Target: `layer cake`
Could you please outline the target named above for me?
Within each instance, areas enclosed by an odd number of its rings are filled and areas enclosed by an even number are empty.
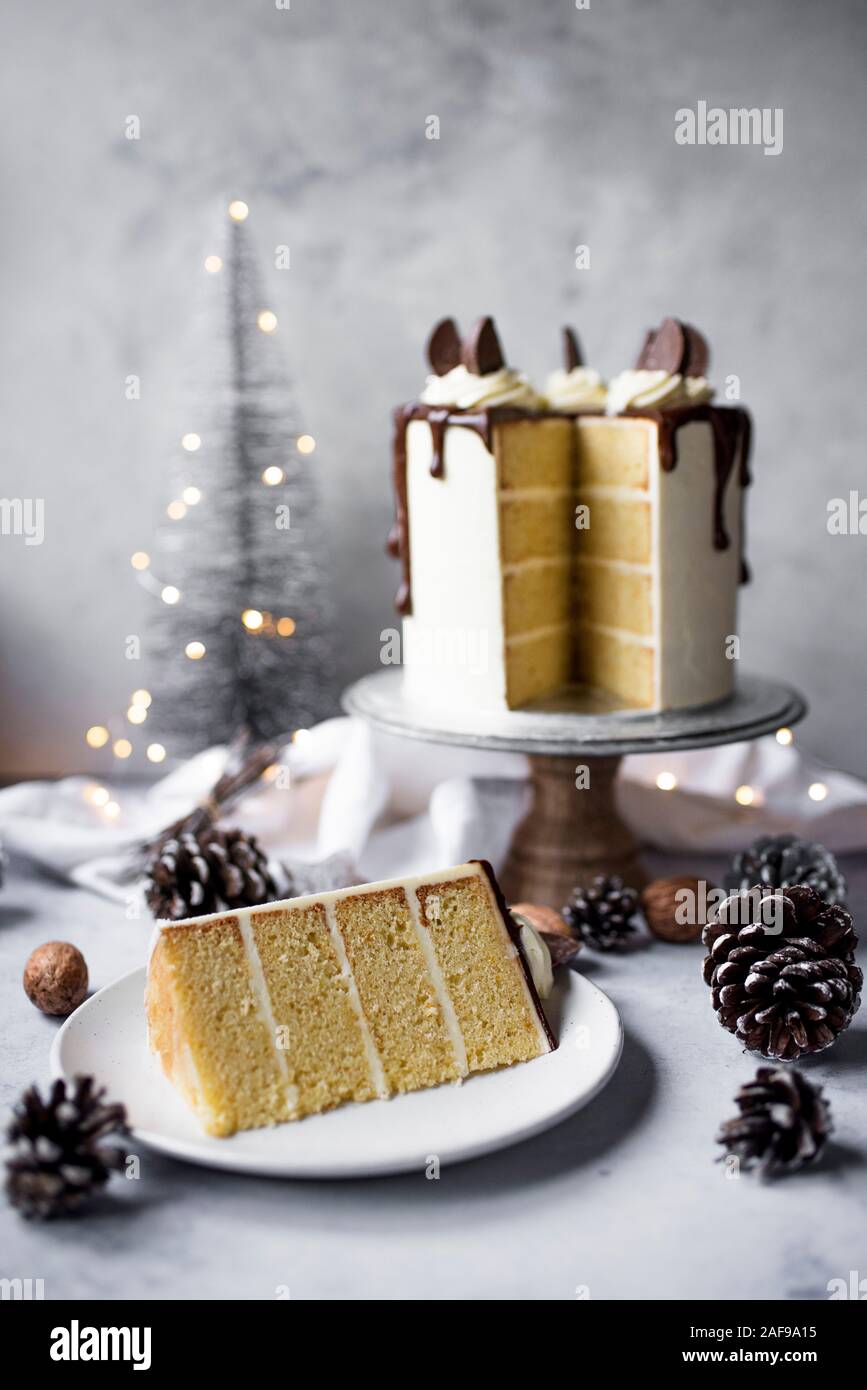
[[[742,518],[750,439],[750,418],[741,408],[715,406],[704,374],[708,351],[698,331],[671,319],[646,337],[636,368],[620,374],[606,390],[597,373],[583,366],[575,335],[565,330],[566,364],[549,379],[547,398],[504,363],[494,325],[486,318],[463,344],[451,319],[438,324],[428,344],[432,374],[421,398],[395,412],[394,477],[397,516],[388,546],[403,566],[397,606],[403,617],[403,660],[407,690],[415,697],[485,708],[517,708],[578,683],[601,689],[621,705],[658,710],[705,704],[728,696],[733,687],[738,585],[744,574]]]
[[[351,1101],[366,1101],[461,1079],[472,1073],[533,1059],[555,1048],[521,943],[521,931],[507,910],[489,865],[477,860],[441,872],[312,895],[252,908],[159,925],[149,963],[146,1002],[150,1045],[208,1133],[218,1136],[297,1119]]]

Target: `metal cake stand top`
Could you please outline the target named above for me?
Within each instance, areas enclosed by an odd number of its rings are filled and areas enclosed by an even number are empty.
[[[604,756],[684,750],[753,739],[802,720],[808,708],[802,696],[788,685],[765,677],[740,674],[734,695],[712,705],[653,714],[619,707],[598,693],[577,688],[564,691],[561,696],[518,710],[488,711],[456,710],[406,697],[400,668],[389,668],[364,677],[345,690],[342,701],[346,712],[363,717],[385,732],[432,742],[548,756],[568,755]]]

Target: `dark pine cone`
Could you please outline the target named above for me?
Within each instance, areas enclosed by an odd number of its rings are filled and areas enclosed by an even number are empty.
[[[571,931],[591,948],[601,951],[616,951],[625,949],[634,944],[642,920],[636,891],[625,886],[619,877],[599,875],[589,888],[576,887],[562,913]]]
[[[725,881],[727,891],[734,892],[758,885],[774,890],[804,884],[811,887],[826,904],[845,904],[848,886],[832,853],[819,844],[806,841],[792,834],[759,837],[751,846],[734,857]]]
[[[819,1158],[831,1129],[830,1110],[821,1092],[794,1069],[759,1067],[754,1080],[744,1085],[735,1098],[740,1114],[722,1125],[715,1141],[725,1147],[726,1153],[735,1155],[744,1168],[757,1167],[761,1175],[794,1170]]]
[[[185,831],[161,842],[147,870],[146,897],[148,906],[156,919],[174,920],[273,901],[277,896],[277,888],[269,871],[266,857],[259,848],[256,839],[237,829],[222,830],[210,825],[195,832]]]
[[[733,895],[720,905],[701,937],[709,951],[702,969],[721,1025],[740,1039],[748,1049],[769,1058],[791,1061],[829,1046],[848,1025],[859,1004],[863,977],[852,956],[857,942],[850,915],[839,905],[826,905],[811,888],[801,885],[766,895],[759,888]]]
[[[101,1144],[106,1135],[127,1133],[124,1105],[103,1103],[104,1090],[96,1090],[93,1077],[77,1077],[68,1094],[64,1080],[56,1080],[45,1102],[36,1087],[28,1088],[17,1105],[7,1135],[11,1147],[7,1155],[6,1193],[10,1201],[27,1218],[47,1219],[72,1213],[108,1181],[111,1172],[122,1170],[127,1156],[124,1149]]]

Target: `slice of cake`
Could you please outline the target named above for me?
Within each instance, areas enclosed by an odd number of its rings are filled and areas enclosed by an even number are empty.
[[[402,581],[396,605],[403,616],[405,687],[415,697],[479,708],[516,708],[577,683],[601,689],[623,706],[659,710],[704,704],[726,697],[733,689],[738,585],[744,573],[742,517],[750,434],[746,411],[711,404],[706,345],[697,331],[670,318],[645,340],[635,369],[620,374],[607,390],[596,372],[584,366],[575,334],[565,330],[566,365],[551,377],[544,400],[519,373],[505,365],[493,324],[486,318],[463,344],[451,319],[438,325],[428,345],[432,373],[420,398],[395,413],[394,481],[397,513],[389,547],[402,561]]]
[[[208,1132],[216,1136],[300,1118],[350,1101],[364,1101],[462,1079],[466,1075],[536,1058],[556,1047],[520,945],[520,933],[505,905],[489,865],[478,860],[433,874],[328,892],[159,926],[149,964],[146,1003],[150,1045]]]

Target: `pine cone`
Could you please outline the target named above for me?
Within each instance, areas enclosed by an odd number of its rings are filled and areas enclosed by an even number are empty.
[[[55,1081],[45,1102],[36,1087],[28,1088],[17,1105],[7,1135],[11,1148],[7,1156],[6,1194],[26,1218],[48,1219],[69,1214],[81,1206],[96,1190],[104,1186],[112,1171],[123,1170],[127,1155],[124,1149],[100,1144],[109,1133],[127,1134],[125,1108],[120,1104],[105,1104],[103,1090],[95,1090],[94,1078],[78,1076],[68,1094],[64,1080]]]
[[[749,888],[757,884],[773,890],[804,884],[810,887],[828,904],[845,904],[848,886],[833,854],[819,844],[806,841],[792,834],[759,837],[750,847],[734,857],[725,881],[726,890],[733,892]]]
[[[857,942],[849,914],[838,905],[826,905],[810,887],[800,885],[764,895],[759,888],[727,898],[705,928],[701,939],[709,950],[703,968],[705,982],[711,987],[713,1005],[722,1026],[734,1034],[751,1050],[769,1058],[791,1061],[829,1046],[848,1025],[859,1004],[863,977],[852,956]]]
[[[157,919],[174,920],[273,901],[277,896],[277,888],[269,871],[267,859],[253,836],[248,836],[238,829],[222,830],[211,824],[195,832],[185,831],[161,841],[147,870],[146,899],[151,912]]]
[[[620,877],[599,875],[589,888],[576,887],[561,914],[574,934],[592,948],[601,951],[621,951],[634,944],[641,921],[637,891],[625,887]]]
[[[829,1109],[821,1091],[794,1069],[759,1067],[754,1080],[742,1086],[735,1098],[740,1114],[722,1125],[715,1141],[725,1147],[726,1153],[735,1155],[745,1169],[756,1166],[762,1175],[793,1170],[818,1159],[832,1129]]]

